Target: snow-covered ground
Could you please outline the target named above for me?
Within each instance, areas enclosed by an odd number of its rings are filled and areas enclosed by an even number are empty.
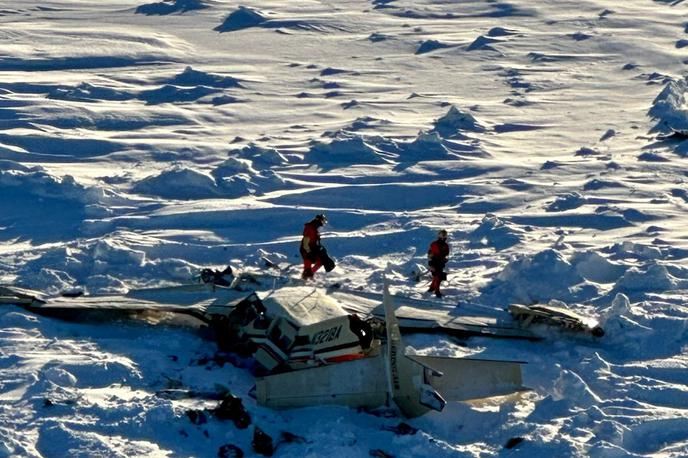
[[[279,442],[276,456],[688,456],[688,168],[688,4],[678,0],[511,1],[381,0],[299,1],[147,0],[0,1],[0,281],[54,294],[75,288],[97,294],[188,281],[203,266],[259,266],[261,256],[297,265],[301,226],[316,213],[328,214],[323,240],[339,267],[316,281],[378,291],[387,265],[395,293],[421,298],[428,282],[414,283],[407,274],[421,264],[438,228],[447,228],[452,246],[445,302],[458,304],[456,313],[503,310],[509,303],[557,300],[602,319],[608,334],[600,340],[552,332],[541,342],[459,340],[438,336],[408,336],[409,351],[525,360],[525,383],[533,390],[502,404],[458,405],[408,421],[419,432],[403,436],[388,430],[402,421],[335,406],[275,412],[258,406],[248,395],[254,378],[246,368],[216,361],[214,345],[192,329],[127,322],[70,323],[33,315],[13,306],[0,307],[0,456],[216,456],[223,445],[233,444],[250,457],[255,424]],[[187,412],[216,406],[210,399],[170,399],[159,392],[169,387],[216,393],[218,384],[242,398],[254,422],[245,430],[209,415],[191,418]]]

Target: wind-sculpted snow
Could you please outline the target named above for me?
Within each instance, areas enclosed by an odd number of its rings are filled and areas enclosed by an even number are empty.
[[[654,130],[664,133],[678,133],[684,135],[688,135],[688,104],[686,100],[686,93],[688,90],[688,83],[685,78],[670,81],[664,88],[660,94],[655,98],[648,114],[658,122]]]
[[[558,251],[550,249],[541,252],[531,257],[520,257],[510,262],[483,291],[483,297],[485,301],[489,297],[491,302],[515,302],[527,304],[540,301],[546,302],[552,299],[559,299],[565,301],[590,299],[597,292],[594,287],[574,293],[573,288],[580,285],[584,280],[578,273],[575,267]]]
[[[153,195],[165,198],[178,199],[199,199],[217,197],[219,194],[215,180],[209,175],[181,166],[177,166],[158,174],[144,179],[139,182],[132,188],[135,193]]]
[[[328,133],[327,137],[333,137],[329,142],[316,142],[305,155],[304,161],[311,164],[317,164],[324,167],[340,167],[347,164],[392,164],[396,163],[407,166],[423,161],[428,161],[474,159],[481,157],[489,157],[488,153],[481,148],[478,141],[467,142],[465,137],[456,135],[460,127],[455,124],[441,122],[437,124],[452,139],[445,139],[436,130],[430,131],[420,131],[412,141],[401,141],[374,135],[360,135],[352,132],[369,128],[370,123],[357,120],[350,128],[333,133]]]
[[[165,85],[160,88],[141,92],[139,98],[149,104],[154,104],[178,102],[179,103],[196,101],[204,97],[218,93],[218,89],[204,86],[186,87],[178,87],[170,85]]]
[[[3,197],[0,201],[0,238],[4,240],[12,239],[43,243],[57,240],[67,234],[73,237],[78,235],[84,218],[110,216],[109,206],[126,203],[126,199],[122,198],[111,191],[98,187],[87,187],[77,183],[72,176],[56,177],[39,166],[28,168],[11,161],[0,161],[0,193]],[[50,224],[39,224],[42,220]]]
[[[238,450],[250,457],[255,426],[273,436],[277,456],[688,456],[686,327],[688,279],[686,92],[686,1],[575,2],[384,0],[357,2],[254,1],[244,4],[206,0],[0,1],[0,283],[31,287],[51,297],[67,292],[111,293],[194,281],[203,267],[260,270],[270,258],[291,281],[300,281],[299,243],[305,222],[322,212],[329,218],[321,239],[338,264],[331,273],[317,272],[313,285],[379,293],[386,275],[395,294],[429,300],[427,250],[440,228],[448,230],[451,247],[442,299],[427,305],[458,317],[482,314],[513,325],[505,309],[511,303],[546,303],[600,320],[606,335],[600,338],[536,324],[532,328],[544,341],[461,340],[426,334],[404,336],[408,352],[524,361],[524,385],[533,389],[499,404],[448,404],[444,412],[409,420],[327,405],[276,412],[258,406],[249,393],[255,381],[250,361],[222,353],[196,329],[134,321],[62,322],[10,306],[0,307],[0,456],[216,456]],[[243,431],[209,413],[225,390],[241,398],[255,423]],[[200,397],[170,399],[170,389]],[[416,434],[395,434],[404,420]]]
[[[184,43],[165,34],[154,36],[140,36],[135,33],[111,28],[105,28],[99,31],[88,30],[84,28],[56,30],[38,26],[29,32],[16,27],[13,33],[5,37],[7,45],[15,51],[12,55],[0,56],[0,70],[34,72],[68,70],[110,69],[142,65],[153,65],[162,62],[173,62],[178,58],[180,50],[185,47]],[[21,46],[22,40],[34,40],[49,39],[52,44],[44,50]]]
[[[509,225],[495,216],[488,214],[482,220],[479,226],[469,234],[470,245],[474,247],[493,247],[497,250],[502,250],[514,246],[522,241],[522,235],[520,230],[509,227]]]
[[[420,43],[415,53],[416,54],[424,54],[441,49],[447,48],[451,47],[451,45],[434,40],[427,40]]]
[[[229,32],[257,26],[264,23],[267,19],[258,11],[242,6],[241,5],[238,9],[228,15],[222,24],[215,29],[220,32]]]
[[[484,132],[485,128],[469,113],[463,112],[458,109],[454,106],[451,107],[446,114],[435,121],[434,130],[441,136],[445,138],[451,138],[455,137],[462,138],[461,131],[478,132]]]
[[[118,101],[141,100],[151,104],[178,102],[191,102],[207,96],[220,93],[229,88],[242,88],[240,81],[236,78],[195,70],[188,65],[182,72],[170,78],[162,78],[155,82],[163,85],[152,89],[136,90],[130,87],[121,89],[84,82],[74,86],[64,85],[47,85],[20,83],[0,83],[0,87],[13,92],[28,94],[47,94],[52,99],[82,102]]]
[[[284,19],[259,10],[243,6],[239,6],[236,10],[229,14],[220,25],[214,28],[214,30],[221,33],[238,31],[255,27],[267,28],[276,30],[289,29],[317,32],[334,32],[343,28],[329,21],[323,21],[316,19]]]
[[[393,7],[388,13],[406,18],[444,20],[449,19],[473,18],[477,17],[496,18],[516,16],[525,16],[533,14],[528,7],[521,7],[508,2],[484,2],[476,1],[462,2],[461,8],[452,8],[451,3],[441,1],[439,2],[430,1],[414,2],[408,1],[388,3],[384,2],[387,7]]]
[[[204,9],[209,7],[203,0],[165,0],[160,2],[145,4],[137,7],[135,11],[137,14],[154,15],[165,15],[177,13],[181,14],[191,11]]]
[[[124,148],[123,144],[106,140],[102,140],[89,138],[66,138],[57,136],[41,135],[16,135],[0,134],[0,143],[17,147],[22,151],[48,157],[53,157],[57,160],[94,157],[109,154]]]
[[[237,79],[230,76],[225,76],[201,71],[193,69],[191,66],[187,66],[182,72],[172,78],[160,81],[160,83],[165,83],[170,85],[185,86],[204,86],[216,88],[226,88],[241,87],[240,81]]]

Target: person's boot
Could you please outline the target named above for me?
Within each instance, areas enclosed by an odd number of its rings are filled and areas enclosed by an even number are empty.
[[[435,295],[438,299],[439,298],[443,297],[443,294],[438,290],[435,291]]]
[[[312,268],[305,268],[302,274],[302,279],[305,280],[311,279],[313,276],[313,271],[310,269]]]

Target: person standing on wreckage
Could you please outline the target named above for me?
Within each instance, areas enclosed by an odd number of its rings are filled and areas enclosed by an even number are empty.
[[[321,246],[319,229],[327,223],[327,219],[324,214],[318,214],[309,222],[304,225],[303,236],[300,247],[300,253],[303,259],[304,265],[302,276],[303,280],[311,279],[316,271],[323,265],[328,272],[334,268],[334,263],[328,256],[325,248]]]
[[[443,229],[438,232],[438,238],[430,244],[428,252],[428,263],[432,276],[432,281],[428,292],[434,292],[438,298],[443,296],[440,290],[440,285],[443,280],[446,280],[446,273],[443,271],[448,259],[450,248],[447,242],[447,231]]]

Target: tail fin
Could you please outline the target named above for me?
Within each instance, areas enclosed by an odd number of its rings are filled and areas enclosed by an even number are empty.
[[[436,378],[442,374],[407,357],[404,353],[404,348],[398,322],[394,312],[392,296],[389,292],[388,280],[384,279],[383,305],[385,314],[387,341],[387,347],[386,361],[388,393],[390,397],[402,413],[408,417],[413,417],[421,415],[432,409],[441,411],[446,403],[442,397],[429,383],[429,370]]]

